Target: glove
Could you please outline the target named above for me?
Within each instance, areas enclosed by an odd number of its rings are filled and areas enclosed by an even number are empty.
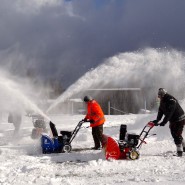
[[[157,126],[160,124],[158,124],[158,120],[154,120],[152,121],[156,127]]]
[[[93,124],[94,122],[94,120],[90,120],[90,123]]]
[[[166,123],[164,122],[162,122],[158,125],[163,126],[165,126]]]
[[[83,119],[82,120],[82,121],[87,122],[87,119],[85,118]]]

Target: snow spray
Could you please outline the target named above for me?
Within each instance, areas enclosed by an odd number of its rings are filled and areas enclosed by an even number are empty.
[[[48,120],[50,120],[50,118],[46,115],[44,114],[42,110],[39,109],[37,105],[30,100],[23,92],[24,87],[19,84],[13,80],[9,77],[6,76],[9,76],[2,71],[0,73],[0,97],[1,107],[0,109],[6,111],[19,112],[21,113],[27,110],[33,111],[41,115]]]
[[[95,88],[103,88],[108,87],[112,88],[116,87],[135,88],[133,87],[141,88],[156,87],[155,92],[149,92],[153,97],[157,95],[158,88],[163,87],[176,93],[181,92],[184,87],[185,83],[184,82],[185,78],[184,69],[185,57],[185,53],[171,49],[170,50],[164,49],[156,49],[148,48],[143,50],[135,52],[131,52],[121,53],[105,60],[105,62],[93,70],[89,71],[68,88],[62,95],[58,97],[56,101],[48,108],[47,112],[51,111],[55,106],[76,94],[81,93],[88,89]]]

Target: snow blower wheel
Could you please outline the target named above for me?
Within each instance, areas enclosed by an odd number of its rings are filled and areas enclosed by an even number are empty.
[[[71,152],[72,148],[70,144],[65,144],[63,148],[63,152],[66,153],[67,153]]]
[[[139,157],[139,152],[135,150],[131,150],[128,154],[129,159],[134,160],[138,159]]]

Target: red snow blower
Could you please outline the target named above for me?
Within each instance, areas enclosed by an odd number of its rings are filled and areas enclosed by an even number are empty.
[[[109,136],[105,135],[103,135],[103,146],[105,153],[106,160],[107,159],[117,159],[115,160],[122,159],[129,159],[134,160],[138,159],[140,155],[139,151],[143,143],[147,144],[146,143],[145,140],[147,137],[151,129],[155,126],[153,122],[148,122],[150,123],[147,123],[141,132],[140,135],[132,134],[127,133],[127,125],[121,125],[120,128],[120,132],[119,139],[118,141]]]

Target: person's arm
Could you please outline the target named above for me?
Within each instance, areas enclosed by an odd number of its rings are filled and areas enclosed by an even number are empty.
[[[159,107],[157,118],[157,122],[158,122],[162,119],[163,115],[163,112],[161,108]]]

